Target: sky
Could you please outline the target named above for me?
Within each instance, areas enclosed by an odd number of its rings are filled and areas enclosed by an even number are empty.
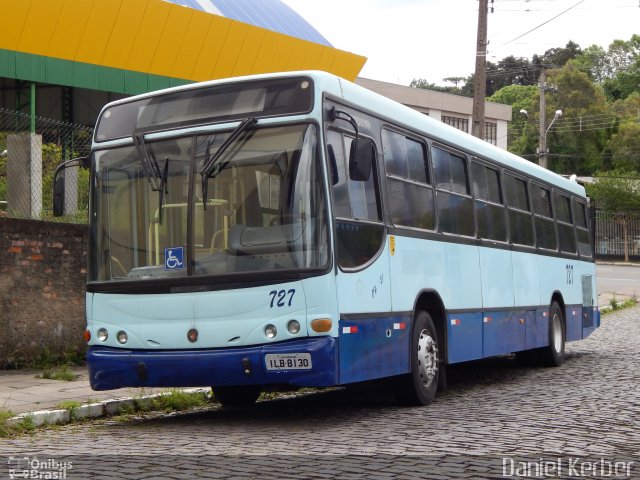
[[[442,80],[447,77],[466,77],[474,72],[478,14],[478,0],[282,0],[315,27],[334,47],[364,56],[368,59],[359,76],[405,85],[418,78],[442,85],[452,85]],[[571,40],[583,48],[596,44],[606,49],[614,39],[629,40],[633,34],[640,34],[640,0],[493,0],[493,12],[488,15],[488,49],[487,60],[495,63],[508,55],[530,58],[535,54],[542,54],[550,48],[563,47]]]

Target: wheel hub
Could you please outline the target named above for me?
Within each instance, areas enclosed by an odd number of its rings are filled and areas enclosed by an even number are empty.
[[[429,387],[436,377],[438,370],[438,351],[436,343],[427,330],[423,330],[419,335],[418,344],[418,369],[422,384],[426,387]]]

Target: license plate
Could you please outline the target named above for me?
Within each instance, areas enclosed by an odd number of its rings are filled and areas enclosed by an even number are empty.
[[[265,357],[266,369],[269,371],[296,370],[308,370],[312,368],[312,362],[310,353],[289,353],[285,354],[266,354]]]

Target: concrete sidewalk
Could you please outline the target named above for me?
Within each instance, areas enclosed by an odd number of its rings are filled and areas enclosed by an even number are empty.
[[[91,390],[86,367],[71,367],[70,371],[78,376],[74,381],[43,379],[41,370],[0,370],[0,409],[12,411],[19,419],[30,416],[36,425],[66,423],[72,418],[69,409],[70,402],[83,407],[74,408],[73,419],[91,418],[116,414],[123,405],[133,405],[134,400],[140,400],[159,395],[173,389],[130,388],[98,392]],[[187,391],[204,391],[209,389],[180,389]]]

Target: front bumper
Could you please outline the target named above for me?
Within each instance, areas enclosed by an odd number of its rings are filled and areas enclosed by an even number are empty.
[[[294,386],[332,386],[338,383],[337,339],[330,337],[319,337],[273,344],[238,348],[190,350],[132,350],[95,346],[88,347],[87,359],[90,383],[93,390],[108,390],[126,387],[187,387],[210,386],[286,384]],[[265,364],[265,354],[310,353],[313,367],[307,370],[293,370],[267,371]]]

